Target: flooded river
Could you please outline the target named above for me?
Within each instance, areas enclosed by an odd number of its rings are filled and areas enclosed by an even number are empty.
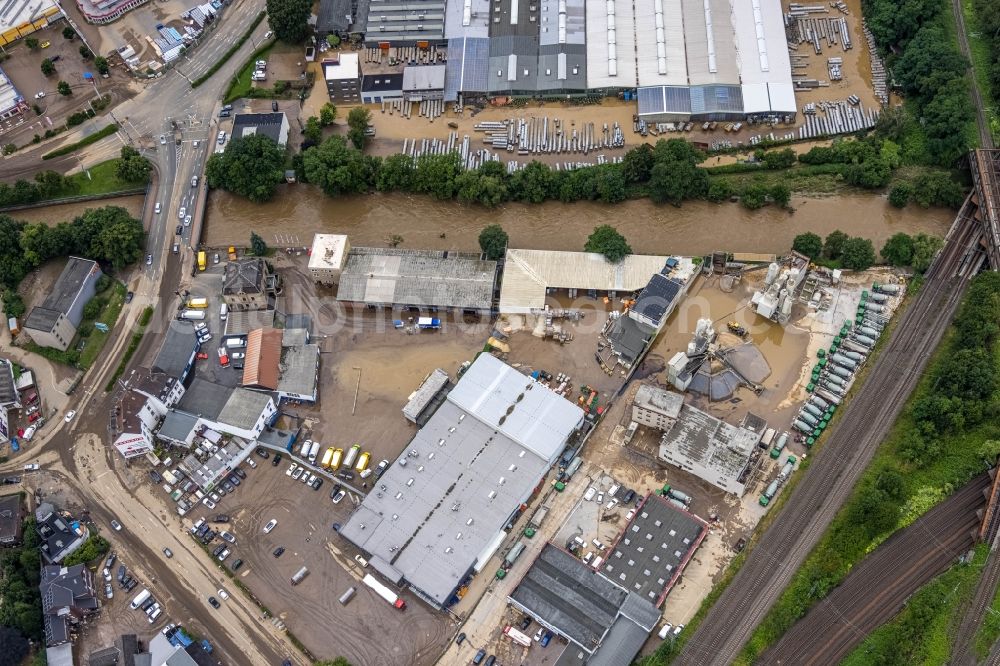
[[[136,195],[75,203],[45,206],[35,208],[13,211],[6,214],[16,219],[34,223],[40,222],[51,225],[71,221],[88,209],[99,208],[105,206],[119,206],[125,208],[137,218],[141,213],[144,199],[144,195]]]
[[[331,199],[308,185],[283,185],[274,200],[260,206],[222,191],[213,191],[209,199],[204,240],[209,246],[248,245],[251,229],[275,246],[308,246],[315,232],[346,233],[355,246],[384,246],[391,235],[403,236],[402,247],[434,249],[478,250],[478,234],[487,224],[500,223],[509,234],[511,247],[580,251],[595,225],[613,223],[625,236],[636,253],[701,255],[715,250],[778,253],[788,250],[795,235],[809,230],[823,236],[836,229],[872,239],[877,250],[895,232],[945,234],[955,214],[948,209],[891,208],[883,196],[856,194],[818,198],[793,198],[794,214],[770,206],[753,212],[736,204],[686,203],[680,208],[653,205],[649,200],[634,200],[615,205],[586,202],[571,203],[551,202],[539,205],[508,204],[494,210],[408,194],[379,194]]]

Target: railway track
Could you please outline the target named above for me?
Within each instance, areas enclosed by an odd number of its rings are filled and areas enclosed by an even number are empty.
[[[824,666],[838,664],[871,632],[896,615],[909,597],[934,577],[947,569],[958,557],[974,546],[978,521],[976,513],[985,503],[983,491],[989,484],[989,476],[983,473],[907,528],[893,535],[860,563],[836,589],[790,629],[774,646],[763,654],[757,663],[770,666],[789,665]]]
[[[974,65],[968,40],[961,0],[952,0],[952,7],[959,39],[959,45],[962,53],[970,64],[971,95],[976,108],[976,115],[977,127],[980,138],[980,148],[994,148],[988,122],[986,119],[982,97],[976,78]]]
[[[794,575],[846,500],[880,443],[896,419],[953,316],[971,274],[977,265],[979,226],[966,223],[960,213],[915,300],[899,320],[864,384],[843,412],[837,427],[818,454],[812,467],[795,489],[778,520],[765,532],[738,573],[685,646],[676,663],[686,665],[729,665]],[[968,199],[964,209],[974,204]]]
[[[974,643],[976,634],[983,621],[987,608],[992,601],[998,584],[1000,580],[1000,553],[995,549],[991,549],[981,574],[980,579],[973,597],[960,623],[953,642],[951,666],[974,666],[977,662]]]

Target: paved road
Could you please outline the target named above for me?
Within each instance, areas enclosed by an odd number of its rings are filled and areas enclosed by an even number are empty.
[[[899,319],[885,348],[876,360],[870,376],[843,411],[838,424],[817,456],[810,470],[794,490],[779,517],[751,551],[745,563],[687,643],[677,664],[730,664],[788,584],[841,507],[903,407],[954,314],[967,282],[965,274],[956,277],[955,272],[969,265],[965,260],[977,228],[971,224],[954,227],[915,301]]]

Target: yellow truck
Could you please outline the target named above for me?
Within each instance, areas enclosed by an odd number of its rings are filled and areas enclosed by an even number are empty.
[[[330,469],[330,464],[333,458],[335,451],[336,450],[332,447],[326,449],[321,462],[321,466],[326,469]]]
[[[355,470],[360,473],[366,469],[368,465],[370,458],[370,453],[366,451],[361,453],[357,460],[355,464]]]
[[[230,261],[234,261],[237,259],[237,255],[236,250],[234,246],[229,246],[228,249],[228,258]]]
[[[205,251],[198,251],[198,267],[200,271],[206,270],[207,264],[207,260]]]
[[[187,307],[193,309],[206,309],[208,306],[208,298],[190,298],[187,303]]]
[[[332,458],[330,462],[329,469],[334,470],[338,469],[342,460],[343,456],[343,449],[337,448],[334,452]]]

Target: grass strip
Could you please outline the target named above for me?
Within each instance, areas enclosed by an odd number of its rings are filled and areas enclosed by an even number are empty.
[[[136,351],[143,338],[146,327],[151,319],[154,309],[152,306],[147,306],[140,317],[138,330],[133,334],[129,344],[115,372],[109,380],[105,387],[105,392],[111,392],[114,388],[115,384],[124,372],[130,360]]]
[[[43,155],[41,160],[47,160],[69,154],[94,143],[117,132],[119,127],[117,123],[113,123],[76,142],[57,149]]]
[[[105,324],[108,329],[107,333],[95,328],[87,338],[87,342],[80,355],[79,364],[83,369],[89,368],[100,354],[116,323],[124,303],[126,291],[124,284],[116,281],[111,290],[107,304],[96,321]]]
[[[191,82],[191,87],[196,88],[203,84],[217,72],[243,45],[249,38],[265,17],[266,13],[262,10],[248,28],[246,32],[202,75]]]

